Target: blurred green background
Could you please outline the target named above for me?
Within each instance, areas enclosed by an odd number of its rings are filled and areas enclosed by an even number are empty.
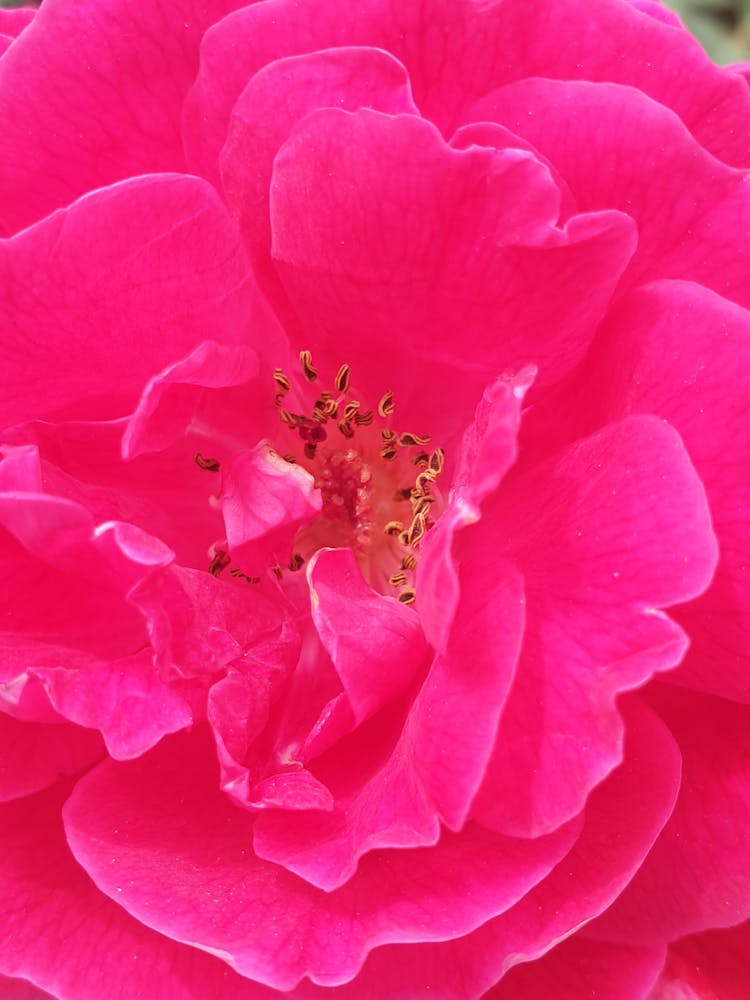
[[[664,0],[665,5],[678,13],[688,27],[703,45],[715,61],[722,64],[750,60],[750,0]],[[35,0],[0,0],[0,7],[12,7],[26,5]],[[590,0],[594,6],[597,0]]]
[[[716,62],[724,64],[742,61],[750,59],[750,0],[666,0],[665,4],[679,14],[687,26],[700,41]]]

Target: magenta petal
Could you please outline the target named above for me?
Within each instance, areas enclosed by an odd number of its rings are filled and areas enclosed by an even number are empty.
[[[146,452],[163,450],[193,428],[211,437],[224,437],[237,422],[240,415],[250,423],[252,419],[252,398],[257,395],[257,386],[252,393],[249,386],[257,379],[259,371],[258,355],[247,345],[226,345],[211,341],[203,341],[186,357],[175,362],[149,380],[123,436],[122,449],[123,457],[128,460]],[[207,404],[208,390],[225,390],[211,408]],[[214,424],[212,410],[219,410],[222,427]]]
[[[328,653],[340,678],[356,723],[362,722],[407,688],[424,663],[426,646],[416,613],[393,598],[377,594],[366,584],[350,549],[324,549],[315,556],[308,568],[313,618],[320,640]]]
[[[430,995],[445,1000],[476,1000],[512,966],[523,959],[532,961],[607,907],[629,882],[671,814],[680,783],[681,763],[678,747],[663,722],[633,694],[624,708],[627,725],[624,761],[592,794],[586,804],[584,828],[575,844],[554,870],[511,909],[463,938],[453,941],[389,946],[373,950],[352,987],[341,988],[341,1000],[360,1000],[360,996],[385,996],[398,1000]],[[322,1000],[316,993],[310,1000]]]
[[[119,0],[103,8],[93,0],[83,0],[71,6],[64,0],[47,0],[0,67],[0,197],[3,229],[14,232],[92,189],[150,171],[185,170],[179,126],[182,101],[196,71],[198,43],[205,28],[236,5],[230,0],[170,0],[167,9]],[[180,30],[165,30],[168,23]]]
[[[420,619],[429,640],[438,651],[444,650],[459,597],[458,575],[452,556],[452,546],[456,532],[478,520],[482,503],[496,489],[516,458],[521,406],[523,398],[533,379],[533,372],[528,369],[515,378],[500,377],[486,389],[461,442],[458,465],[454,475],[447,507],[423,543],[419,565]]]
[[[674,614],[691,637],[691,651],[669,681],[725,697],[750,702],[750,672],[746,669],[750,651],[750,583],[745,570],[750,559],[750,479],[735,458],[750,451],[750,427],[746,418],[750,402],[750,314],[701,287],[683,282],[658,282],[631,295],[607,322],[585,378],[602,386],[599,411],[605,420],[633,411],[652,412],[669,420],[679,431],[706,489],[722,556],[714,580],[706,594]],[[685,322],[690,324],[690,338],[685,338]]]
[[[653,991],[649,996],[649,1000],[745,1000],[750,993],[750,924],[746,923],[737,927],[724,930],[715,930],[681,939],[670,945],[666,965]]]
[[[0,245],[0,287],[11,322],[0,353],[3,373],[0,401],[4,425],[71,407],[79,417],[103,416],[118,416],[129,411],[147,378],[204,339],[206,329],[220,330],[223,339],[232,342],[244,335],[249,309],[246,262],[232,223],[212,188],[196,178],[164,175],[138,178],[88,195]]]
[[[615,705],[617,693],[639,686],[656,672],[677,665],[687,646],[684,632],[657,609],[697,596],[709,583],[716,563],[716,548],[704,492],[678,436],[666,423],[651,417],[632,417],[583,440],[551,461],[510,482],[475,529],[478,544],[492,545],[491,539],[508,538],[497,550],[514,561],[525,576],[527,624],[521,661],[500,728],[493,758],[474,810],[477,819],[516,835],[535,835],[578,813],[589,791],[621,760],[623,726]],[[518,783],[519,771],[534,780]]]
[[[321,107],[338,107],[353,111],[361,107],[371,107],[390,114],[419,112],[412,100],[406,71],[394,57],[380,49],[356,48],[338,48],[277,60],[266,65],[250,81],[234,105],[231,122],[221,157],[222,182],[229,203],[235,212],[253,258],[267,282],[274,277],[268,273],[271,236],[269,210],[269,191],[274,157],[295,124],[307,114]]]
[[[437,846],[423,851],[387,852],[365,858],[353,880],[332,894],[319,891],[274,865],[259,861],[250,850],[252,821],[248,813],[232,806],[217,789],[215,770],[206,740],[176,736],[141,759],[125,764],[105,763],[79,782],[65,808],[66,832],[74,853],[98,886],[141,920],[176,939],[201,942],[203,947],[231,957],[236,970],[280,989],[291,989],[306,972],[318,983],[335,985],[353,978],[371,947],[390,941],[442,939],[461,935],[512,904],[547,873],[575,839],[577,825],[535,841],[513,841],[469,826],[460,836],[445,835]],[[219,899],[222,905],[207,907],[206,899]],[[346,934],[337,933],[345,913]]]
[[[59,787],[0,807],[0,907],[4,916],[0,926],[0,970],[9,976],[22,977],[39,985],[39,992],[29,991],[28,1000],[41,1000],[46,996],[41,989],[66,1000],[94,997],[111,997],[115,982],[126,984],[127,995],[159,1000],[272,1000],[279,995],[238,975],[220,959],[156,934],[98,891],[70,854],[60,818],[66,787]],[[15,993],[5,979],[0,979],[0,996],[5,1000],[27,1000],[22,983]],[[106,956],[106,961],[92,961],[93,955]]]
[[[54,783],[63,775],[74,774],[101,759],[104,751],[98,734],[66,724],[54,725],[17,721],[0,711],[0,744],[2,748],[0,759],[0,802],[30,794],[45,788]]]
[[[743,173],[723,165],[701,147],[676,115],[635,90],[610,84],[548,80],[524,80],[484,97],[468,114],[498,121],[519,133],[554,163],[576,199],[579,212],[618,208],[637,221],[638,247],[624,279],[627,285],[657,278],[692,279],[746,306],[750,305],[746,277],[750,259],[744,242],[726,235],[750,225],[750,198]]]
[[[516,966],[497,986],[486,994],[484,1000],[539,1000],[543,997],[553,997],[557,1000],[580,1000],[585,997],[607,996],[607,1000],[646,1000],[663,966],[665,951],[664,946],[639,947],[592,941],[580,936],[573,936],[537,961]]]
[[[677,739],[683,756],[683,781],[673,815],[638,873],[619,899],[596,923],[596,932],[609,939],[638,943],[673,939],[680,936],[739,923],[750,917],[750,842],[746,834],[750,824],[750,708],[705,695],[700,696],[663,685],[653,699]]]
[[[267,565],[258,565],[257,560],[272,562],[279,560],[286,562],[291,551],[291,542],[299,525],[315,516],[321,510],[322,499],[311,474],[299,465],[287,462],[266,444],[261,444],[251,451],[244,451],[235,458],[224,480],[221,498],[221,506],[229,549],[240,562],[246,557],[259,568],[265,570]]]
[[[476,394],[499,373],[533,361],[545,381],[559,377],[581,357],[636,243],[631,221],[622,214],[606,212],[574,217],[563,230],[556,228],[560,196],[546,166],[525,150],[450,147],[430,123],[410,115],[389,116],[365,110],[352,114],[331,109],[314,112],[297,125],[275,159],[271,195],[272,257],[290,302],[274,302],[284,317],[294,346],[316,345],[316,357],[335,371],[343,360],[353,364],[359,391],[376,401],[386,387],[394,391],[401,419],[424,426],[439,438],[469,420]],[[442,392],[432,384],[445,372]],[[364,184],[369,194],[364,205],[359,193]],[[415,376],[425,389],[414,393]]]

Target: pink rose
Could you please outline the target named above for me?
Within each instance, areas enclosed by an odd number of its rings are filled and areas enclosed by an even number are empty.
[[[750,187],[750,90],[739,70],[718,69],[655,0],[267,0],[46,0],[39,12],[0,12],[0,224],[3,228],[0,513],[3,576],[0,798],[0,997],[127,1000],[480,1000],[740,1000],[750,993],[750,422]]]

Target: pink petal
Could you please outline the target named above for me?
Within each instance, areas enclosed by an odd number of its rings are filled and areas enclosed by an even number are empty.
[[[0,68],[0,197],[3,206],[2,225],[5,231],[16,231],[90,190],[134,175],[154,171],[185,170],[179,129],[181,104],[197,68],[198,45],[204,29],[236,5],[232,0],[169,0],[166,9],[119,0],[103,8],[93,0],[69,4],[64,0],[46,0],[20,42],[7,53]]]
[[[750,916],[750,846],[747,835],[750,819],[750,708],[705,695],[699,696],[664,686],[653,698],[678,741],[683,757],[683,781],[674,813],[639,872],[612,908],[597,921],[596,932],[610,939],[636,943],[648,943],[739,923]]]
[[[750,993],[750,964],[747,959],[750,952],[750,925],[746,923],[726,930],[715,930],[676,941],[669,947],[666,965],[648,1000],[745,1000]]]
[[[150,379],[128,424],[122,443],[123,456],[127,461],[146,452],[162,451],[192,430],[207,437],[213,444],[218,437],[223,451],[229,451],[251,440],[253,431],[249,430],[248,438],[232,441],[237,427],[248,421],[252,426],[254,413],[253,399],[258,397],[259,360],[255,351],[247,345],[226,345],[211,341],[203,341],[186,357],[176,361]]]
[[[476,117],[496,120],[520,134],[553,162],[576,198],[579,212],[616,208],[632,216],[638,224],[638,249],[626,275],[627,284],[657,278],[693,279],[746,306],[750,303],[745,277],[749,262],[743,242],[727,238],[727,233],[750,226],[750,198],[742,172],[725,167],[701,147],[677,116],[637,91],[611,84],[546,80],[527,80],[502,88],[482,99],[467,114],[470,121]]]
[[[652,412],[669,420],[679,431],[707,491],[714,526],[721,548],[721,559],[713,584],[704,596],[674,613],[691,637],[691,651],[669,681],[750,703],[750,676],[746,668],[750,651],[750,593],[746,570],[750,554],[750,481],[737,457],[750,451],[750,430],[746,417],[750,403],[750,314],[695,284],[661,281],[633,294],[606,324],[585,376],[587,383],[602,385],[598,410],[601,419],[611,419],[627,412]],[[691,332],[685,337],[686,322]]]
[[[278,561],[286,563],[291,553],[292,542],[298,527],[319,512],[322,506],[320,490],[316,488],[312,475],[300,465],[289,463],[263,442],[253,450],[243,452],[236,457],[229,469],[223,485],[221,503],[229,551],[240,561],[261,570]]]
[[[320,639],[333,662],[358,725],[406,689],[424,664],[426,646],[417,615],[394,598],[381,596],[367,586],[350,549],[326,549],[318,552],[308,567],[313,619]]]
[[[0,758],[0,801],[5,801],[32,793],[48,787],[64,775],[77,773],[102,758],[103,752],[101,741],[97,734],[68,724],[52,725],[17,721],[0,711],[0,741],[3,749]]]
[[[675,666],[685,651],[686,639],[681,630],[657,609],[697,596],[709,583],[716,561],[716,547],[703,491],[677,433],[656,418],[634,417],[605,428],[502,489],[472,533],[471,552],[491,549],[515,562],[524,575],[527,598],[527,624],[522,657],[475,814],[482,822],[515,835],[538,835],[579,812],[589,791],[620,761],[623,728],[615,704],[617,693],[639,686],[655,672]],[[517,774],[532,776],[520,783]]]
[[[77,422],[47,423],[38,420],[3,432],[3,439],[17,446],[32,443],[40,453],[40,473],[47,491],[86,507],[95,522],[124,521],[138,524],[143,530],[165,542],[175,553],[179,563],[205,569],[209,564],[208,549],[224,531],[221,516],[210,504],[211,488],[216,489],[216,480],[199,469],[195,461],[196,447],[203,447],[202,440],[183,438],[167,451],[146,455],[122,462],[121,444],[128,421],[124,419],[105,422]]]
[[[125,996],[140,996],[156,1000],[273,1000],[279,995],[238,975],[220,959],[152,932],[99,892],[70,854],[59,817],[67,788],[59,786],[49,791],[0,807],[0,906],[5,917],[0,925],[0,969],[9,976],[23,977],[39,985],[39,992],[29,992],[27,1000],[42,1000],[42,989],[64,1000],[112,996],[122,982]],[[10,1000],[26,1000],[23,984],[14,993],[4,979],[0,980],[0,996]]]
[[[354,113],[326,110],[311,114],[298,125],[275,159],[271,196],[272,257],[291,303],[277,302],[295,347],[316,346],[316,357],[334,371],[342,361],[352,362],[363,397],[377,401],[386,387],[394,391],[401,419],[426,427],[438,439],[469,420],[477,395],[497,373],[533,361],[546,381],[558,377],[581,357],[635,244],[630,221],[620,214],[606,213],[576,217],[562,230],[554,228],[560,198],[546,167],[525,150],[452,149],[429,124],[413,116],[392,117],[365,110]]]
[[[464,434],[447,506],[431,532],[424,538],[419,565],[420,619],[428,639],[438,652],[444,650],[459,597],[458,575],[452,556],[452,545],[457,532],[479,519],[482,503],[498,486],[517,456],[517,439],[522,400],[532,381],[533,373],[529,369],[513,379],[503,376],[486,388],[471,423]]]
[[[249,850],[253,822],[246,811],[234,808],[219,791],[207,741],[177,736],[139,760],[121,764],[106,763],[79,782],[65,808],[67,840],[95,883],[141,920],[178,939],[187,940],[230,957],[237,971],[284,990],[294,986],[305,973],[318,983],[333,985],[352,979],[370,948],[387,941],[457,937],[513,903],[548,872],[575,836],[576,826],[537,841],[511,841],[470,826],[460,836],[444,835],[439,844],[425,851],[387,852],[364,859],[352,881],[334,893],[320,892],[277,866],[258,861]],[[220,906],[207,906],[207,900],[220,900]]]
[[[0,245],[0,263],[5,271],[0,283],[12,321],[2,345],[3,382],[0,403],[4,425],[68,408],[78,416],[118,416],[130,410],[147,378],[204,339],[206,328],[219,331],[224,341],[236,341],[245,334],[249,306],[245,259],[229,219],[212,188],[195,178],[166,175],[140,178],[93,193]]]
[[[52,995],[43,991],[27,981],[23,979],[0,976],[0,996],[1,1000],[56,1000]]]
[[[442,1000],[476,1000],[522,955],[533,960],[608,906],[630,880],[670,815],[680,784],[680,754],[664,723],[634,695],[626,698],[626,745],[623,763],[592,793],[586,805],[584,826],[576,843],[553,871],[509,910],[463,938],[442,942],[384,946],[371,951],[356,981],[338,988],[336,1000],[359,1000],[363,997],[387,997],[391,1000],[413,1000],[424,995]],[[301,984],[300,991],[306,1000],[323,1000],[322,991]]]
[[[542,997],[555,997],[555,1000],[580,1000],[584,997],[606,996],[608,1000],[646,1000],[664,962],[664,946],[639,947],[592,941],[574,935],[541,959],[517,966],[493,989],[486,994],[483,1000],[538,1000]]]
[[[585,0],[544,0],[486,5],[480,8],[469,0],[390,0],[368,0],[355,4],[340,0],[328,6],[324,17],[316,0],[276,0],[235,12],[207,32],[201,50],[201,65],[196,84],[186,102],[185,143],[192,170],[216,179],[219,152],[225,138],[232,108],[248,80],[264,65],[283,57],[336,46],[357,45],[381,47],[394,54],[407,68],[420,111],[449,135],[465,114],[465,107],[494,88],[524,77],[609,81],[630,85],[675,110],[704,146],[735,165],[750,161],[746,127],[726,128],[727,121],[746,122],[750,111],[750,97],[738,74],[715,66],[689,34],[617,0],[601,0],[594,19]],[[648,52],[659,53],[653,60],[643,57]]]
[[[391,55],[379,49],[346,47],[273,61],[253,76],[234,106],[226,142],[221,155],[221,169],[224,192],[237,217],[247,244],[265,282],[272,282],[275,277],[268,259],[271,241],[269,210],[269,192],[274,158],[293,126],[307,114],[321,107],[339,107],[348,110],[370,107],[389,113],[419,113],[412,100],[406,70]]]

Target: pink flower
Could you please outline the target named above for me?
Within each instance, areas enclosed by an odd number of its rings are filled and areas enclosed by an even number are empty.
[[[2,549],[0,833],[0,997],[292,1000],[582,1000],[725,1000],[750,994],[750,473],[750,243],[750,90],[739,70],[715,68],[670,13],[652,0],[327,0],[267,0],[241,7],[229,0],[46,0],[39,12],[0,12],[0,211],[5,321],[0,349],[0,545]]]

